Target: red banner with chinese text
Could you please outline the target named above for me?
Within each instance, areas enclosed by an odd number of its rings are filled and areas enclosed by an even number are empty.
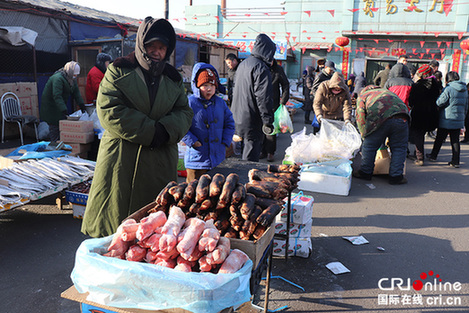
[[[349,53],[348,49],[344,49],[343,51],[342,64],[342,73],[345,80],[347,80],[348,74],[349,57]]]
[[[453,53],[453,62],[452,66],[451,71],[457,72],[459,71],[461,56],[461,50],[457,49],[455,49]]]

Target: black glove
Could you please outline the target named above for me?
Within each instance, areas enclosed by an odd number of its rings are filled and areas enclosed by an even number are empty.
[[[273,125],[271,124],[264,124],[262,128],[263,133],[266,135],[271,135],[273,133],[274,129]]]
[[[84,105],[79,105],[79,107],[82,113],[85,113],[86,111],[86,109]]]
[[[155,122],[155,133],[151,145],[150,143],[150,148],[156,148],[168,142],[169,138],[169,135],[163,125],[157,122],[156,124]]]

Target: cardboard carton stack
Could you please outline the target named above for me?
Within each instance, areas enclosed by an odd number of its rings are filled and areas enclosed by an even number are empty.
[[[312,217],[314,198],[311,196],[300,194],[292,194],[291,204],[292,204],[290,220],[288,255],[291,256],[296,256],[305,258],[309,258],[312,248],[311,236],[312,222]],[[275,233],[280,234],[286,234],[287,228],[287,210],[285,206],[276,219]],[[286,239],[274,239],[273,254],[279,256],[284,256],[286,247]]]
[[[60,136],[60,140],[69,145],[72,146],[72,151],[71,155],[78,156],[82,158],[87,158],[88,151],[91,149],[91,144],[94,140],[93,121],[83,121],[61,120],[59,124]]]

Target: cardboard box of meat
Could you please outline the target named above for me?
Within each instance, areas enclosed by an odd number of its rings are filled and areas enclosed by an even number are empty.
[[[266,251],[268,246],[272,240],[274,236],[275,232],[275,228],[271,226],[264,233],[259,239],[253,241],[249,240],[243,240],[234,238],[230,238],[231,247],[234,249],[238,249],[246,253],[253,262],[253,269],[256,269],[258,265],[263,258],[264,254]]]
[[[205,174],[189,183],[184,182],[180,183],[171,182],[160,192],[155,201],[154,208],[150,210],[145,209],[147,213],[159,211],[167,212],[171,205],[176,205],[181,208],[188,218],[195,216],[205,221],[212,220],[222,236],[229,238],[232,248],[241,250],[248,255],[254,264],[254,269],[258,265],[274,235],[274,229],[270,226],[280,212],[284,203],[283,199],[297,186],[299,166],[278,166],[270,165],[268,171],[262,171],[255,169],[250,170],[248,174],[249,182],[244,185],[239,182],[239,176],[235,173],[230,173],[226,177],[218,172],[212,176]]]
[[[230,238],[231,249],[238,249],[242,251],[247,254],[253,263],[253,269],[257,268],[257,266],[262,259],[264,253],[269,244],[272,240],[275,233],[275,227],[269,227],[263,234],[259,239],[253,240],[244,240],[236,238]],[[150,213],[147,213],[155,207],[155,203],[150,203],[138,211],[129,216],[128,219],[134,219],[139,221]]]

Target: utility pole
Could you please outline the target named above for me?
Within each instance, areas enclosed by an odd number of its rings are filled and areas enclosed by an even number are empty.
[[[168,20],[169,18],[169,0],[165,0],[165,19]]]

